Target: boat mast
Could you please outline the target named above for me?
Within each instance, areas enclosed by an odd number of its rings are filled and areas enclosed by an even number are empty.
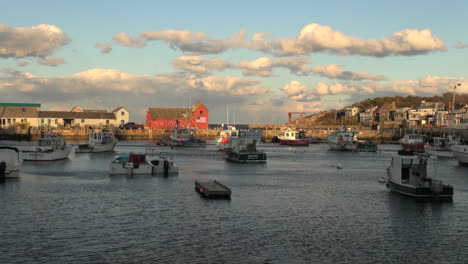
[[[451,118],[449,124],[449,129],[451,128],[451,124],[454,120],[456,118],[454,118],[455,102],[456,88],[457,86],[461,86],[461,83],[457,83],[457,84],[453,86],[453,96],[452,101],[451,114]]]

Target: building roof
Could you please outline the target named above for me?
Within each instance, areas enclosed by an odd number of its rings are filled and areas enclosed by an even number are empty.
[[[10,107],[14,106],[21,107],[41,107],[41,104],[31,103],[0,103],[0,107]]]
[[[29,107],[22,105],[24,106],[0,106],[0,118],[37,118],[38,116],[38,112],[36,107]]]
[[[39,111],[39,118],[52,118],[73,119],[116,119],[115,115],[114,113],[94,112],[80,112],[58,111]]]
[[[190,108],[149,108],[148,111],[152,119],[193,119],[193,114]]]
[[[112,111],[112,112],[116,112],[122,109],[127,110],[123,107],[117,107],[117,108]]]

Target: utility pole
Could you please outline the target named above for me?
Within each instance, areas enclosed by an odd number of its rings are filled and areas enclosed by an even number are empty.
[[[454,116],[455,110],[454,112],[455,108],[455,102],[456,88],[457,86],[461,86],[461,83],[457,83],[457,84],[453,86],[453,96],[452,100],[451,115],[450,126],[451,128],[451,123],[453,122],[455,118]]]

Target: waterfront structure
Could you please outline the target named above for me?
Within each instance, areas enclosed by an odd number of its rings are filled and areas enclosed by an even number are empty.
[[[38,114],[41,104],[31,103],[0,103],[0,128],[8,128],[18,123],[29,124],[29,126],[38,126]]]
[[[146,126],[151,129],[171,129],[175,127],[183,128],[187,128],[208,129],[209,119],[209,111],[202,103],[198,102],[189,108],[149,108],[147,112],[146,119]]]
[[[70,111],[40,111],[41,104],[29,103],[0,103],[0,128],[7,128],[23,124],[26,127],[48,127],[52,128],[57,127],[78,126],[94,126],[111,125],[118,126],[119,124],[123,124],[129,121],[129,112],[123,107],[119,107],[111,112],[107,112],[106,110],[87,110],[77,106],[73,107]]]

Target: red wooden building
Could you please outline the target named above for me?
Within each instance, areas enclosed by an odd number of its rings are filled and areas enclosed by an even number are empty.
[[[209,112],[207,108],[199,102],[195,104],[190,108],[149,108],[146,117],[146,127],[153,129],[171,129],[175,127],[177,122],[179,127],[185,128],[189,128],[208,129],[209,119]]]

